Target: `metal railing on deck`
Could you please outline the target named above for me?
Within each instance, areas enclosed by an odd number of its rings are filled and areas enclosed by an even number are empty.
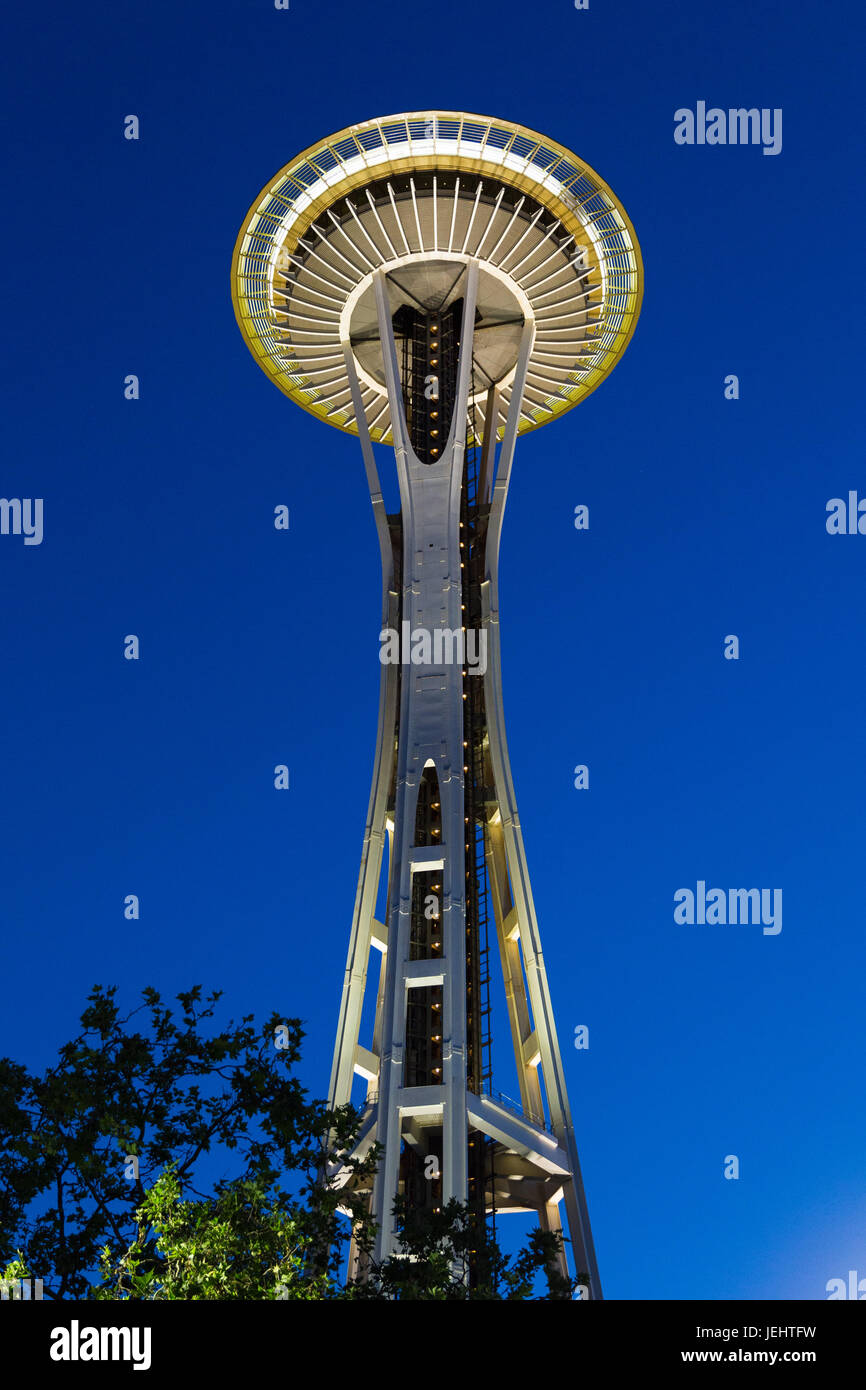
[[[503,1093],[487,1087],[483,1093],[496,1103],[520,1119],[525,1121],[553,1136],[555,1131],[544,1117],[525,1110],[520,1102],[514,1100]]]
[[[550,1124],[545,1118],[525,1110],[520,1102],[489,1086],[485,1086],[482,1094],[516,1117],[541,1129],[546,1133],[555,1137],[555,1132]],[[371,1091],[355,1107],[361,1111],[378,1102],[378,1091]]]

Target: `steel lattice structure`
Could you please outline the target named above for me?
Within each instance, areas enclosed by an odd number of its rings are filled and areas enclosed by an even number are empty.
[[[500,537],[517,435],[550,421],[584,399],[616,365],[634,330],[642,296],[641,253],[626,214],[607,185],[567,149],[521,126],[465,113],[437,111],[382,118],[346,129],[299,155],[264,189],[245,220],[235,249],[231,282],[238,321],[250,349],[269,377],[300,406],[360,439],[382,556],[382,629],[398,636],[399,659],[382,665],[376,756],[333,1063],[330,1104],[349,1102],[356,1075],[368,1083],[359,1153],[377,1140],[385,1151],[369,1201],[379,1224],[378,1257],[394,1249],[391,1204],[397,1192],[430,1206],[455,1197],[473,1204],[481,1220],[492,1211],[534,1210],[544,1229],[561,1230],[560,1205],[564,1200],[575,1265],[593,1299],[601,1290],[507,751],[500,679],[498,572]],[[520,1107],[509,1106],[491,1090],[489,926],[494,924],[518,1076]],[[386,514],[372,443],[393,444],[402,510]],[[373,1037],[360,1039],[362,1008],[373,951],[381,954]],[[387,904],[383,922],[375,915],[387,842]]]

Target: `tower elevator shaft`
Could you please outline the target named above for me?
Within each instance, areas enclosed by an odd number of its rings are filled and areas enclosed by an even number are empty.
[[[489,983],[488,894],[485,842],[486,728],[483,671],[462,661],[465,905],[465,1004],[466,1086],[478,1095],[492,1083]],[[399,351],[401,395],[412,449],[421,463],[436,464],[451,428],[457,387],[463,302],[460,298],[438,313],[404,305],[391,319]],[[484,544],[489,503],[481,498],[480,450],[474,442],[464,453],[460,498],[459,538],[462,630],[477,635],[482,627],[481,585],[484,577]],[[407,1009],[404,1084],[410,1087],[436,1084],[442,1069],[442,986],[413,990]],[[404,1143],[400,1163],[400,1188],[414,1208],[435,1208],[442,1202],[440,1129],[427,1125],[424,1145]],[[411,959],[433,960],[442,954],[441,872],[433,870],[413,875],[410,938]],[[493,1211],[492,1144],[474,1130],[467,1138],[468,1200],[480,1223]],[[442,833],[441,796],[436,769],[426,767],[419,783],[415,822],[415,846],[434,847]],[[399,516],[390,518],[395,534],[399,532]],[[479,644],[468,639],[474,656]]]

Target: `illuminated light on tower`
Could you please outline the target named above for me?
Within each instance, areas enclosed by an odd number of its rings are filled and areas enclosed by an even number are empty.
[[[589,1298],[602,1295],[508,757],[501,694],[498,580],[499,542],[517,435],[554,420],[589,394],[615,366],[634,332],[642,294],[642,265],[636,236],[622,207],[604,181],[567,149],[521,126],[463,112],[401,114],[353,126],[311,147],[280,171],[257,198],[239,233],[232,269],[233,299],[241,331],[260,366],[288,397],[325,422],[359,436],[383,561],[382,664],[376,756],[333,1062],[330,1104],[348,1103],[356,1075],[368,1086],[358,1153],[378,1140],[384,1152],[369,1198],[379,1228],[377,1258],[394,1251],[392,1200],[400,1192],[416,1205],[437,1206],[453,1197],[472,1204],[479,1218],[511,1211],[535,1212],[543,1229],[560,1231],[564,1203],[575,1274],[584,1275]],[[496,935],[520,1093],[518,1106],[492,1091],[490,990],[492,936]],[[402,510],[386,514],[372,443],[393,445]],[[380,960],[373,1036],[359,1036],[372,960]],[[384,921],[375,915],[388,842]]]

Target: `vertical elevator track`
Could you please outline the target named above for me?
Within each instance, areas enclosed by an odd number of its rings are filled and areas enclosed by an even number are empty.
[[[464,625],[463,700],[466,1015],[467,1084],[475,1094],[492,1088],[492,1053],[488,924],[489,896],[485,851],[486,787],[485,767],[486,721],[483,674],[478,668],[482,622],[481,595],[489,505],[479,496],[481,453],[473,403],[463,470],[460,519],[461,582]],[[406,305],[394,316],[394,330],[401,344],[401,383],[411,446],[421,462],[436,463],[450,431],[456,393],[463,301],[459,300],[441,314],[419,312]],[[407,1019],[404,1086],[438,1085],[442,1074],[442,988],[412,990]],[[430,1169],[441,1175],[442,1130],[430,1126],[403,1145],[400,1173],[402,1191],[414,1208],[436,1208],[441,1202],[441,1177],[427,1177]],[[410,958],[427,960],[441,954],[441,870],[414,875],[410,929]],[[468,1197],[480,1234],[489,1214],[495,1224],[493,1142],[474,1129],[468,1139]],[[435,768],[426,768],[419,785],[415,829],[415,846],[436,845],[442,830],[440,793]],[[466,661],[468,640],[475,666]],[[478,1272],[470,1267],[470,1280],[474,1282]]]
[[[474,401],[470,408],[469,433],[464,463],[460,521],[463,601],[466,633],[474,633],[474,645],[470,650],[476,662],[475,674],[466,660],[463,667],[465,815],[467,1035],[467,1076],[469,1088],[478,1094],[492,1089],[492,1049],[488,920],[489,916],[489,893],[485,849],[486,800],[485,745],[487,731],[483,673],[478,666],[482,625],[481,587],[485,576],[485,546],[489,507],[479,495],[481,453]],[[489,1213],[495,1230],[494,1144],[478,1131],[469,1131],[469,1199],[474,1208],[479,1227],[483,1227]]]

